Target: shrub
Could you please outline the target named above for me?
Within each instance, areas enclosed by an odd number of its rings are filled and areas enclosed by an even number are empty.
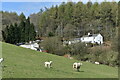
[[[48,35],[48,37],[53,37],[54,35],[54,33],[53,32],[49,32]]]
[[[42,45],[44,49],[48,51],[48,53],[50,53],[58,55],[64,55],[64,46],[63,48],[61,40],[57,37],[48,37],[50,38],[46,38],[41,44],[41,47]]]
[[[85,44],[86,43],[82,43],[80,42],[75,44],[69,45],[70,47],[70,53],[72,56],[73,54],[75,58],[81,60],[85,60],[84,56],[88,53],[88,49]]]
[[[90,56],[87,56],[89,60],[93,62],[97,61],[101,63],[102,64],[113,66],[119,65],[118,64],[118,52],[116,52],[112,50],[106,50],[99,47],[94,48],[96,49],[91,50],[90,54],[88,55]]]

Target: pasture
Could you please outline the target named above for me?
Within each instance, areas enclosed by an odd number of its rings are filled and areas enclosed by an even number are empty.
[[[3,78],[117,78],[118,76],[118,68],[108,66],[104,65],[98,65],[86,62],[81,62],[84,64],[81,67],[80,72],[74,71],[72,67],[72,64],[75,62],[80,62],[76,60],[71,60],[67,58],[60,56],[50,54],[41,52],[39,52],[32,50],[24,48],[9,44],[5,43],[2,43],[2,55],[4,59],[3,66],[4,64],[3,71]],[[47,61],[51,61],[49,60],[53,61],[53,67],[49,69],[44,67],[44,62]]]

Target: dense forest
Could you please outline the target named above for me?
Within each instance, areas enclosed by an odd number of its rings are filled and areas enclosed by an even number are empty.
[[[26,18],[22,12],[19,16],[14,12],[8,13],[10,12],[5,12],[1,11],[2,15],[2,29],[3,27],[2,33],[3,37],[3,41],[14,44],[21,42],[27,42],[31,40],[35,40],[37,38],[47,38],[39,45],[41,46],[50,53],[62,56],[66,54],[69,54],[75,58],[79,60],[88,61],[86,60],[93,62],[98,61],[102,64],[104,64],[114,66],[118,65],[118,49],[119,45],[118,44],[119,36],[120,36],[118,32],[120,24],[120,19],[118,14],[120,10],[119,6],[120,2],[101,2],[103,3],[94,2],[96,3],[88,2],[85,4],[81,2],[76,3],[72,2],[63,3],[60,5],[53,6],[50,8],[40,9],[40,11],[39,12],[35,14],[31,14],[26,20]],[[104,43],[108,43],[110,45],[105,46],[105,45],[96,46],[92,47],[88,47],[83,43],[74,44],[70,45],[63,46],[62,40],[68,40],[76,38],[79,38],[87,34],[87,33],[96,34],[100,33],[103,37],[104,39]]]
[[[88,33],[88,32],[93,33],[100,33],[104,36],[104,40],[109,40],[113,39],[116,33],[115,33],[116,28],[118,25],[118,16],[117,18],[118,12],[118,3],[114,2],[103,2],[99,4],[97,2],[93,4],[92,2],[88,2],[87,4],[84,4],[81,2],[76,3],[70,2],[66,3],[62,3],[61,5],[57,6],[53,6],[49,9],[45,8],[47,9],[43,12],[43,10],[40,11],[39,14],[35,14],[37,15],[35,16],[40,15],[38,20],[35,24],[39,27],[40,32],[40,36],[53,36],[70,37],[68,38],[76,37],[80,37]]]

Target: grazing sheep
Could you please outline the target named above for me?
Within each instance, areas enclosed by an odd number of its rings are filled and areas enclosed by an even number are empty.
[[[0,58],[0,62],[1,64],[4,59],[2,58]]]
[[[2,58],[0,58],[0,65],[2,68],[2,63],[4,59]]]
[[[99,62],[95,62],[95,64],[99,65],[100,63]]]
[[[48,67],[49,68],[53,67],[52,66],[52,61],[48,62],[46,62],[44,63],[46,68]]]
[[[73,69],[76,69],[78,72],[80,68],[82,64],[83,63],[78,63],[77,62],[73,63]]]

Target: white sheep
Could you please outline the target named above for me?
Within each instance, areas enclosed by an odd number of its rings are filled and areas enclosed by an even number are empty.
[[[73,69],[76,69],[78,72],[80,68],[82,64],[83,63],[78,63],[77,62],[73,63]]]
[[[53,67],[52,66],[52,61],[48,62],[46,62],[44,63],[46,68],[48,67],[49,68]]]
[[[100,63],[99,62],[95,62],[95,64],[99,65]]]
[[[1,64],[4,59],[2,58],[0,58],[0,62]]]
[[[2,58],[0,58],[0,65],[2,68],[2,63],[4,59]]]

